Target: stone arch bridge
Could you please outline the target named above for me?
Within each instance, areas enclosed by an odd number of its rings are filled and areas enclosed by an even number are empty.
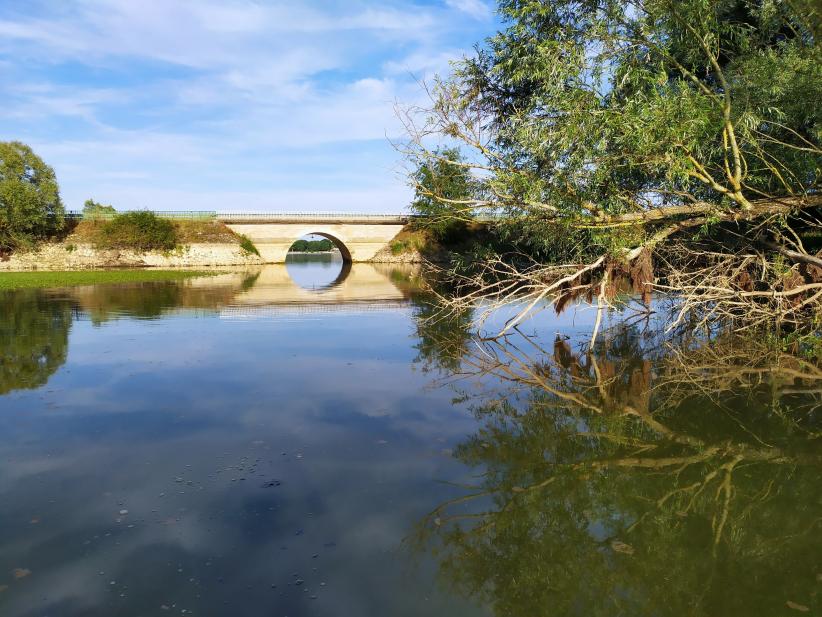
[[[217,214],[217,220],[223,222],[234,232],[248,237],[258,249],[263,260],[268,263],[283,263],[292,244],[301,237],[311,234],[329,238],[340,251],[345,262],[362,262],[372,260],[408,223],[412,217],[405,215],[355,214],[288,214],[284,213],[268,214],[257,213],[243,214]]]

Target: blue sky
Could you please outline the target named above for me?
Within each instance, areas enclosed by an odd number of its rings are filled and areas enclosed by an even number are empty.
[[[387,140],[402,133],[394,113],[395,103],[412,104],[424,100],[417,80],[448,71],[448,61],[461,56],[497,29],[492,0],[342,0],[1,0],[0,11],[0,139],[28,142],[56,170],[67,208],[79,209],[88,197],[123,208],[171,209],[394,212],[406,208],[410,195],[398,155]]]

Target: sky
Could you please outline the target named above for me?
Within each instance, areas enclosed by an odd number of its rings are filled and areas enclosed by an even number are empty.
[[[0,0],[0,140],[27,142],[56,171],[66,209],[80,209],[88,197],[121,209],[316,212],[398,212],[406,209],[411,197],[400,156],[390,143],[403,135],[394,107],[425,101],[419,81],[448,71],[449,62],[469,52],[498,28],[492,0]]]

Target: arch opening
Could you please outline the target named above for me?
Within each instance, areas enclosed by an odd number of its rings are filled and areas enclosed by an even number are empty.
[[[351,269],[351,256],[349,251],[339,239],[324,233],[309,233],[304,235],[292,244],[287,254],[285,262],[288,273],[295,284],[311,291],[321,292],[338,286],[346,279]]]

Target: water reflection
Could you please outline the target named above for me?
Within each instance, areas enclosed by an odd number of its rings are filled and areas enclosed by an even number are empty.
[[[366,264],[346,264],[333,284],[322,286],[316,267],[318,260],[313,256],[301,256],[307,258],[289,266],[276,265],[238,271],[226,271],[215,275],[186,281],[85,286],[60,290],[41,290],[31,289],[0,293],[0,395],[16,389],[36,388],[46,384],[51,375],[66,361],[69,331],[74,318],[88,319],[97,326],[118,318],[153,320],[171,314],[210,314],[234,318],[267,317],[292,313],[295,308],[303,312],[315,312],[318,308],[339,310],[359,306],[386,308],[406,306],[419,287],[415,268]],[[316,281],[304,288],[298,281]]]
[[[24,290],[11,294],[0,295],[0,373],[0,396],[16,389],[28,389],[37,388],[45,384],[53,373],[65,362],[68,350],[68,337],[72,321],[72,304],[66,300],[35,290]]]
[[[309,290],[321,292],[339,285],[350,275],[352,265],[350,261],[344,261],[340,252],[311,254],[307,253],[291,253],[287,256],[286,267],[290,277],[298,285]]]
[[[168,614],[285,615],[391,614],[400,616],[476,614],[471,604],[436,590],[431,567],[411,570],[400,551],[403,535],[432,499],[446,498],[448,490],[429,479],[458,464],[440,453],[467,429],[468,416],[438,427],[437,418],[450,409],[449,395],[425,391],[426,378],[413,370],[414,349],[408,337],[412,276],[367,269],[346,288],[354,299],[321,316],[228,321],[220,317],[232,305],[248,308],[277,299],[292,307],[294,297],[278,298],[269,285],[283,279],[268,268],[179,283],[172,294],[166,286],[102,287],[2,295],[4,318],[16,301],[32,316],[67,307],[67,318],[50,335],[65,342],[61,327],[71,324],[63,369],[53,372],[46,388],[13,391],[0,400],[0,615],[14,617],[57,615],[63,617]],[[15,336],[26,334],[23,320],[5,324]],[[369,293],[377,299],[366,316],[359,310]]]
[[[307,309],[323,307],[327,310],[344,310],[358,305],[385,306],[405,306],[416,289],[413,282],[413,267],[365,263],[343,264],[340,274],[331,283],[323,284],[326,275],[321,264],[318,270],[316,261],[290,263],[285,266],[266,266],[258,271],[253,285],[234,295],[230,301],[221,306],[222,314],[227,316],[238,313],[246,316],[275,314],[278,307],[283,313],[302,306]],[[204,279],[201,284],[208,285]]]
[[[177,614],[331,616],[342,615],[442,616],[639,615],[776,615],[820,611],[820,423],[822,368],[808,360],[737,338],[663,335],[650,325],[606,329],[592,354],[576,343],[576,333],[589,332],[594,312],[560,316],[544,313],[528,324],[541,336],[514,335],[494,342],[474,339],[471,312],[440,313],[415,269],[355,264],[342,282],[325,290],[304,289],[281,266],[232,271],[179,283],[107,286],[0,294],[0,613],[3,617]]]
[[[664,346],[631,328],[620,328],[593,354],[577,352],[564,336],[545,348],[539,341],[523,336],[471,344],[451,378],[459,377],[459,392],[470,399],[480,427],[455,448],[455,458],[474,469],[480,481],[434,509],[414,534],[420,550],[438,552],[443,580],[458,592],[492,606],[495,615],[773,615],[819,609],[822,572],[818,559],[822,546],[820,424],[822,369],[813,363],[738,339],[681,341]],[[445,357],[452,357],[453,340],[444,341]],[[489,378],[504,386],[486,391]]]

